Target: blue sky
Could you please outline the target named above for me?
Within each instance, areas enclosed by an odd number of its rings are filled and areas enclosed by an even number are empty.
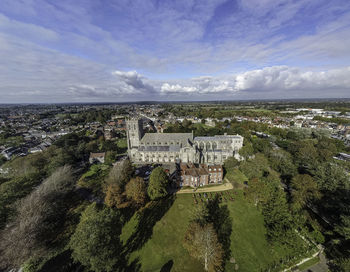
[[[207,100],[273,98],[350,97],[350,0],[300,0],[296,1],[282,0],[180,1],[72,0],[0,0],[0,102],[68,102],[160,100]]]

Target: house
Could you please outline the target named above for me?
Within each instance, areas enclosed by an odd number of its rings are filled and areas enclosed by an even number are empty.
[[[190,186],[195,187],[207,185],[212,184],[222,183],[223,177],[223,169],[221,165],[214,165],[200,164],[198,165],[190,163],[189,164],[181,163],[180,166],[181,176],[180,187],[185,186]]]
[[[105,157],[105,152],[101,153],[90,153],[89,161],[91,165],[92,164],[97,162],[101,163],[104,163]]]

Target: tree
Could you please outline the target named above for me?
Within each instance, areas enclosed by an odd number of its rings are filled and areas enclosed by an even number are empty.
[[[207,224],[202,226],[198,223],[194,222],[189,225],[189,226],[184,239],[184,246],[188,251],[191,256],[203,262],[204,264],[204,269],[211,272],[218,271],[222,270],[223,256],[223,252],[222,245],[218,241],[217,235],[212,224]]]
[[[230,169],[232,169],[239,165],[239,161],[233,157],[229,157],[224,163],[224,167],[226,170],[226,171]]]
[[[112,168],[107,179],[107,183],[110,184],[115,184],[119,186],[123,191],[126,184],[130,179],[133,172],[133,168],[131,163],[128,159],[122,161]]]
[[[0,154],[0,166],[6,162],[7,160],[4,156]]]
[[[340,218],[340,224],[338,224],[335,228],[335,229],[338,233],[344,237],[346,238],[344,239],[350,240],[350,215],[341,215]]]
[[[69,202],[72,197],[75,181],[71,167],[66,166],[58,169],[48,178],[26,197],[20,200],[17,206],[16,217],[3,231],[0,236],[1,241],[0,250],[0,263],[7,266],[18,267],[30,257],[40,257],[46,253],[49,249],[50,244],[56,239],[58,233],[65,222],[64,217],[69,208]]]
[[[123,208],[128,207],[131,203],[127,200],[125,192],[123,192],[123,191],[119,185],[113,183],[108,185],[106,192],[105,200],[105,204],[109,207],[113,208],[114,207],[119,208]]]
[[[269,155],[270,164],[273,169],[277,171],[282,174],[281,175],[282,179],[289,181],[293,176],[297,174],[297,168],[293,162],[292,157],[290,153],[282,149],[278,149],[276,150],[272,150]]]
[[[318,165],[315,177],[319,186],[322,191],[329,191],[334,192],[339,189],[348,189],[350,188],[350,184],[348,176],[345,170],[342,166],[332,163],[324,163]]]
[[[254,154],[254,150],[252,144],[248,141],[244,140],[244,146],[239,150],[239,154],[244,158],[246,159],[253,155]]]
[[[264,155],[260,153],[259,153],[255,155],[255,158],[249,161],[244,161],[240,166],[240,170],[250,179],[255,177],[259,178],[264,176],[265,174],[269,172],[269,165],[268,161]]]
[[[264,217],[265,225],[267,229],[267,236],[270,241],[273,242],[277,241],[283,243],[287,243],[293,241],[292,235],[294,234],[292,230],[293,222],[291,216],[289,212],[285,194],[280,188],[276,187],[271,191],[271,196],[268,200],[263,206],[262,212]]]
[[[136,205],[137,206],[142,206],[146,203],[147,195],[147,191],[146,186],[144,181],[141,177],[137,177],[132,179],[127,183],[126,188],[126,196],[131,199]]]
[[[306,141],[300,141],[295,144],[295,146],[296,150],[297,150],[295,155],[296,161],[301,169],[303,171],[307,173],[312,174],[314,173],[319,163],[319,156],[317,150],[314,146],[312,141],[308,140],[304,140]]]
[[[162,167],[156,167],[152,172],[150,176],[148,188],[147,192],[151,200],[155,200],[155,199],[163,197],[167,195],[168,178],[167,175]]]
[[[298,209],[299,209],[303,208],[306,204],[306,203],[315,199],[319,199],[320,195],[317,184],[311,176],[306,174],[302,174],[294,177],[291,182],[291,186],[292,192],[291,191],[293,206]]]
[[[260,152],[266,154],[270,151],[271,147],[271,145],[268,139],[256,138],[253,141],[253,148],[255,152],[255,153]]]
[[[256,206],[265,204],[270,196],[269,194],[270,194],[268,186],[262,181],[261,182],[258,178],[254,178],[250,180],[249,179],[248,186],[244,190],[245,195],[248,200]]]
[[[122,252],[122,245],[119,238],[121,231],[121,225],[119,215],[116,211],[107,207],[103,208],[98,207],[96,203],[91,203],[82,214],[78,225],[69,242],[69,246],[72,250],[72,256],[75,261],[79,262],[91,270],[96,272],[115,271],[117,263],[120,259]]]

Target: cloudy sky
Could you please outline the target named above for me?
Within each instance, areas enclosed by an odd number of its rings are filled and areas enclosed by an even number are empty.
[[[344,0],[180,0],[134,0],[0,0],[0,103],[15,102],[111,102],[153,100],[222,100],[249,99],[350,97],[350,0]]]

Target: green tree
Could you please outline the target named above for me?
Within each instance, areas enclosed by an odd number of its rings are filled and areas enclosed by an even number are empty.
[[[249,180],[248,185],[244,190],[245,195],[248,200],[256,206],[260,206],[266,204],[270,196],[269,187],[262,181],[257,178],[252,178],[254,179]]]
[[[249,142],[245,140],[244,141],[244,146],[239,150],[239,154],[245,159],[246,159],[253,155],[254,154],[254,150],[252,144]]]
[[[121,226],[119,214],[115,210],[108,208],[99,208],[96,203],[91,203],[82,214],[80,221],[76,229],[69,242],[69,246],[72,250],[72,256],[75,261],[79,262],[91,270],[96,272],[115,271],[117,270],[117,262],[120,260],[122,252],[122,244],[120,241],[119,236],[121,232]]]
[[[280,188],[276,187],[271,191],[271,196],[268,200],[263,206],[262,212],[264,216],[264,220],[267,231],[267,238],[272,242],[288,243],[292,241],[293,233],[292,227],[293,223],[291,215],[289,211],[285,194]]]
[[[350,189],[350,184],[348,176],[344,168],[343,167],[332,162],[328,163],[319,164],[316,169],[315,178],[316,179],[320,189],[324,191],[327,191],[334,192],[339,189]]]
[[[147,191],[150,198],[152,200],[166,196],[167,194],[168,179],[167,175],[162,167],[156,167],[152,172],[150,176],[149,182],[148,189]]]
[[[205,271],[215,272],[216,271],[221,271],[223,262],[223,253],[222,245],[218,241],[217,235],[214,228],[212,224],[200,225],[199,223],[193,222],[189,226],[184,239],[184,246],[188,251],[191,256],[203,262]]]
[[[318,186],[316,182],[310,175],[304,174],[299,174],[292,179],[291,184],[291,188],[292,192],[291,193],[293,206],[297,209],[305,208],[304,207],[307,203],[315,199],[319,199],[320,197],[320,193],[318,189]]]
[[[224,163],[224,169],[225,167],[226,171],[231,170],[237,166],[239,165],[239,161],[233,157],[229,157]]]
[[[303,172],[306,172],[310,174],[314,174],[317,167],[319,163],[319,155],[316,148],[314,146],[313,141],[307,140],[302,140],[304,141],[300,141],[295,144],[296,151],[295,155],[296,161]]]
[[[279,150],[272,150],[269,155],[270,164],[272,168],[281,174],[281,178],[288,181],[291,180],[292,177],[297,174],[297,168],[293,161],[292,157],[290,153],[281,149],[277,149]]]

